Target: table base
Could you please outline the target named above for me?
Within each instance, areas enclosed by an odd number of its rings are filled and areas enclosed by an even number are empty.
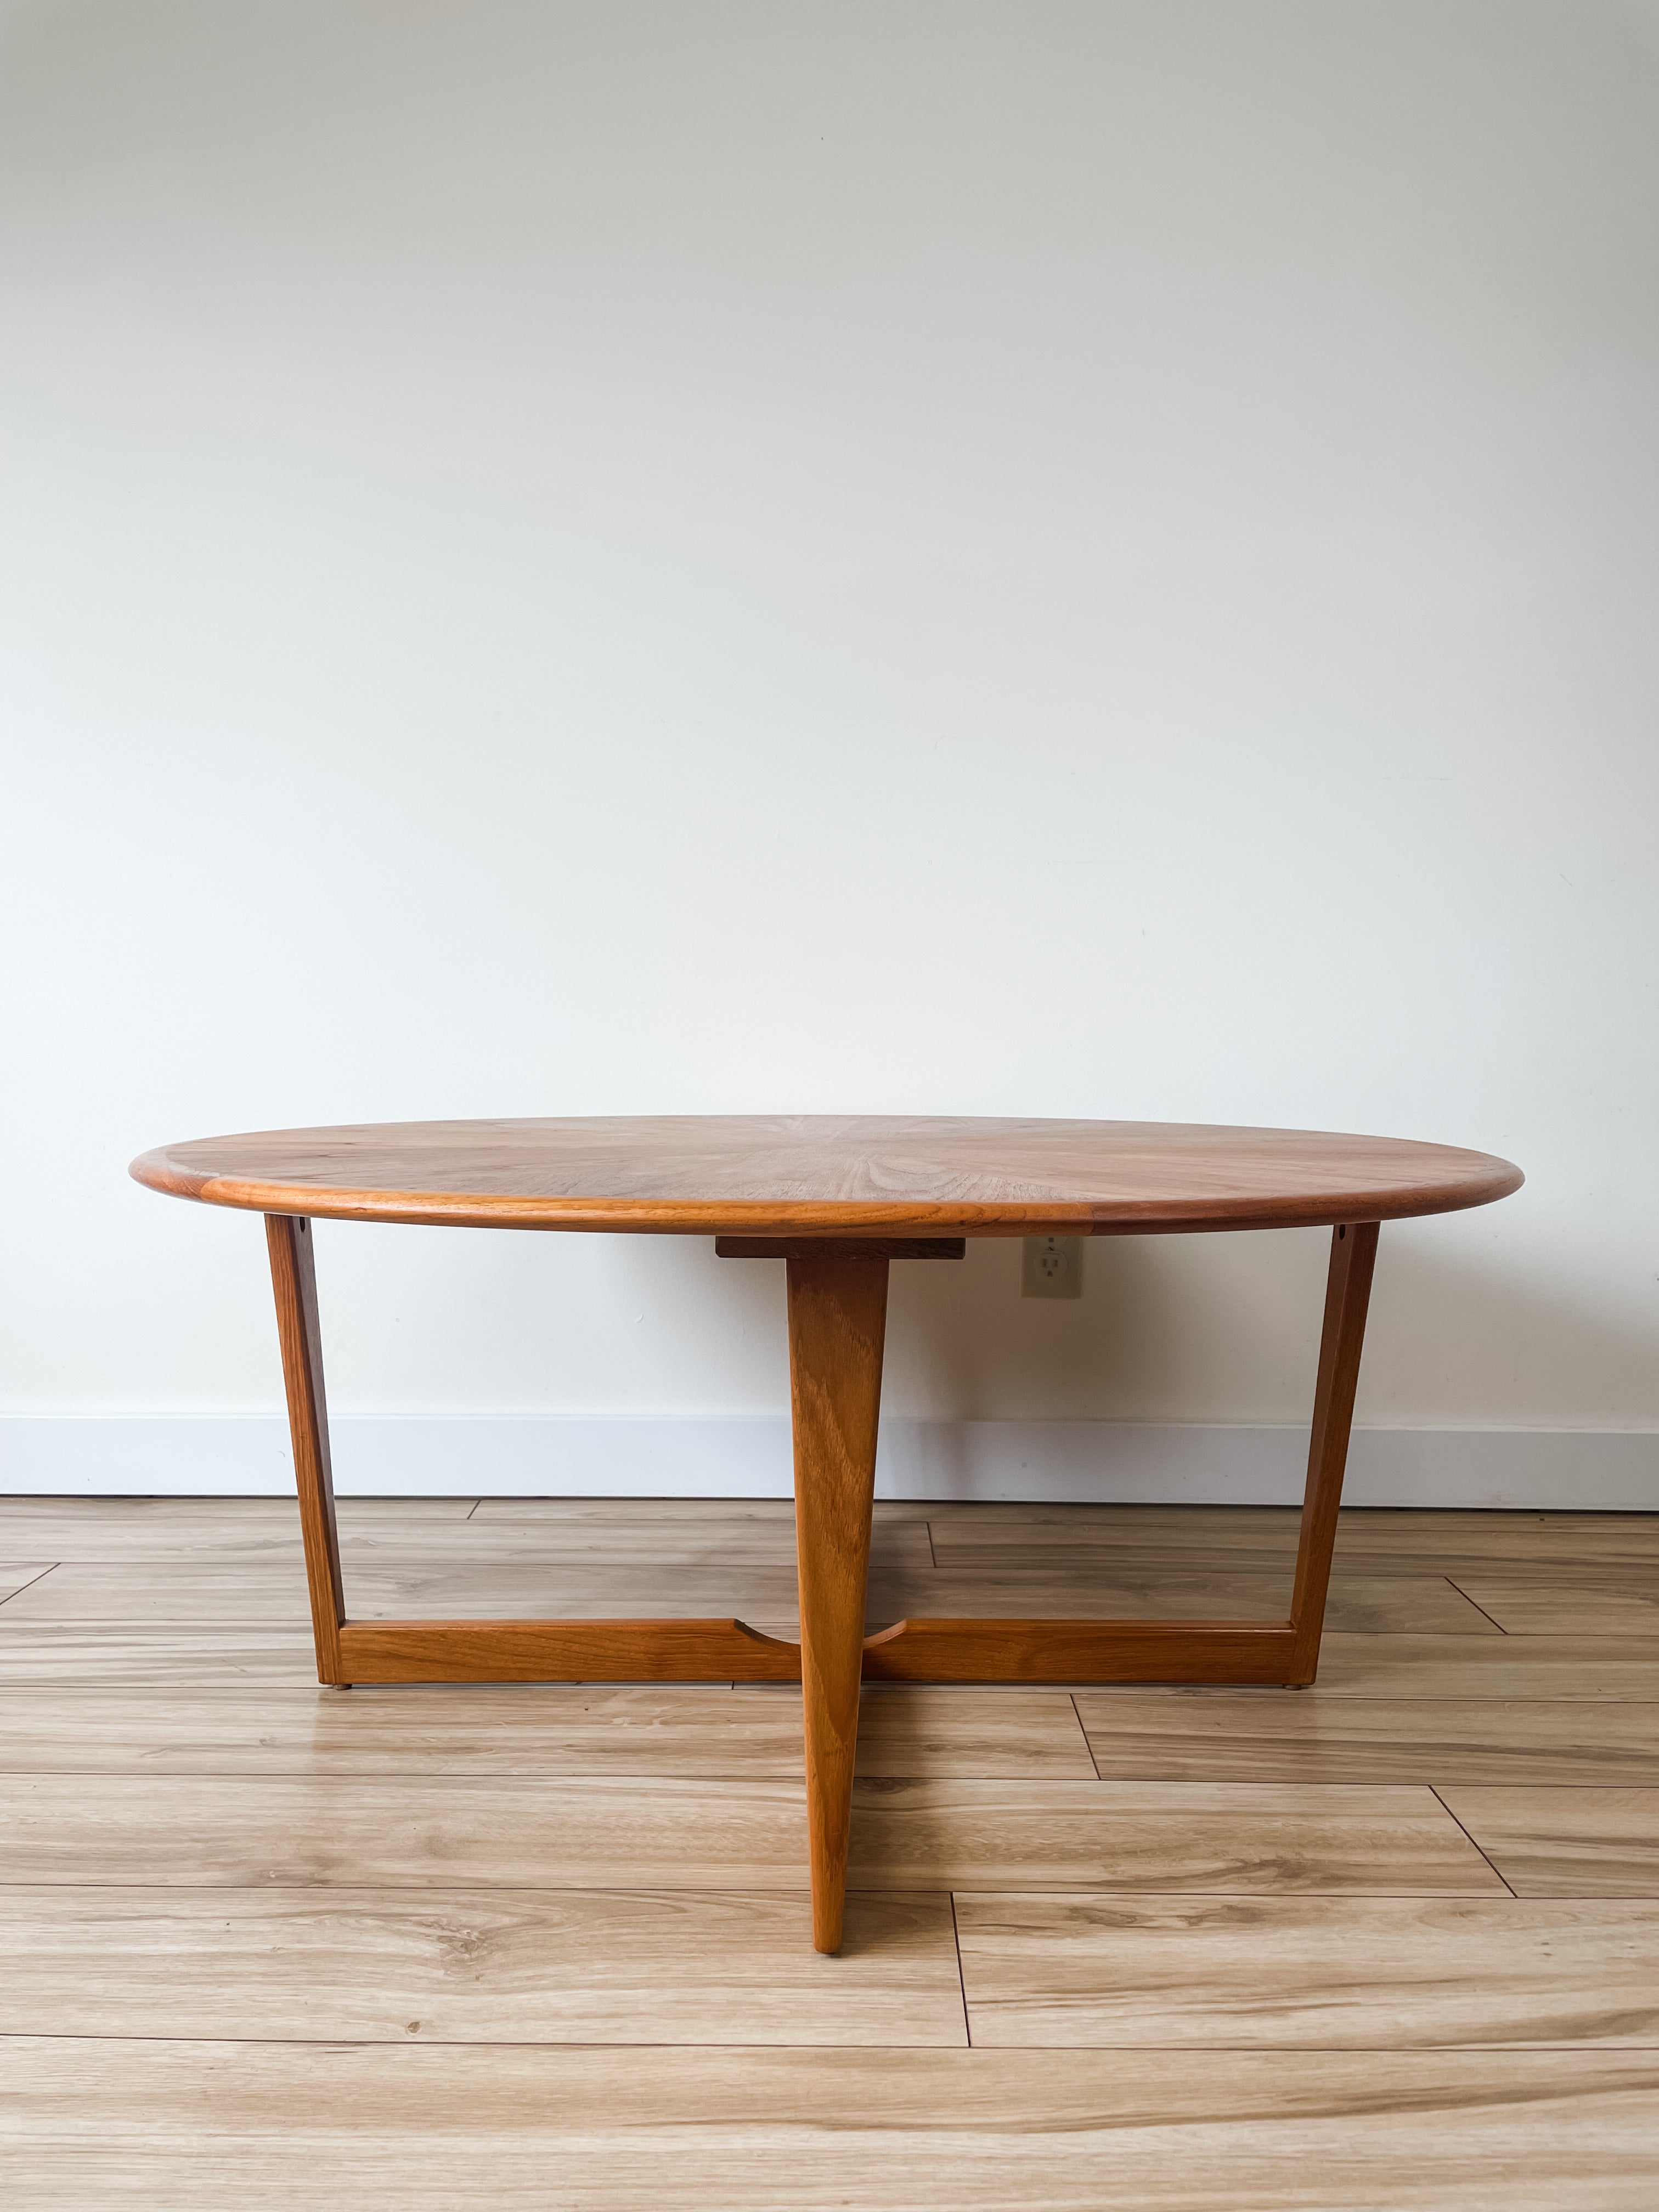
[[[721,1239],[725,1256],[787,1259],[801,1632],[799,1644],[763,1635],[736,1619],[572,1621],[351,1621],[347,1616],[335,1522],[311,1226],[302,1216],[266,1216],[319,1676],[325,1684],[507,1680],[802,1681],[815,1948],[833,1953],[840,1945],[861,1681],[1169,1683],[1306,1686],[1315,1679],[1379,1224],[1363,1221],[1334,1227],[1304,1512],[1288,1619],[1258,1622],[907,1619],[869,1638],[863,1633],[889,1263],[891,1259],[960,1257],[961,1243],[925,1239]]]

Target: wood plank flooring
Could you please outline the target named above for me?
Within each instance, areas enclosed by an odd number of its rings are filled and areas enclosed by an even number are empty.
[[[234,1888],[209,1913],[197,1896],[150,1887],[17,1887],[7,1894],[6,1972],[0,1983],[0,2033],[219,2039],[245,2036],[252,2016],[263,2037],[289,2041],[589,2044],[962,2046],[964,2038],[962,1991],[949,1893],[856,1894],[839,1964],[830,1969],[799,1938],[805,1890],[446,1888],[429,1893],[378,1887]]]
[[[1659,2166],[1659,1516],[1345,1514],[1323,1662],[1314,1689],[873,1687],[864,1697],[848,1945],[833,1960],[810,1951],[797,1690],[783,1686],[582,1685],[317,1688],[295,1507],[285,1501],[0,1499],[0,2194],[8,2207],[257,2212],[340,2195],[370,2212],[467,2204],[614,2212],[1146,2207],[1147,2212],[1619,2212],[1653,2203]],[[786,1631],[793,1619],[793,1520],[787,1504],[343,1500],[342,1549],[352,1612],[732,1612]],[[871,1610],[1095,1614],[1284,1610],[1296,1516],[1255,1510],[908,1505],[879,1509]]]
[[[703,2050],[354,2045],[27,2039],[11,2047],[0,2145],[13,2205],[40,2212],[294,2212],[320,2202],[411,2212],[663,2212],[664,2206],[733,2212],[1651,2212],[1659,2053],[1562,2047],[1522,2051],[1206,2052],[1194,2065],[1166,2051]]]
[[[968,2006],[979,2047],[1158,2047],[1313,2049],[1659,2045],[1659,1907],[1583,1902],[1518,1905],[1516,1900],[1286,1898],[1195,1900],[1150,1897],[958,1895],[956,1911]],[[1271,1986],[1264,1986],[1263,1959],[1274,1960]]]

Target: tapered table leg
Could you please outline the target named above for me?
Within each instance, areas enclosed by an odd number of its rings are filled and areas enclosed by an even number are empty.
[[[1317,1664],[1379,1227],[1376,1222],[1338,1224],[1333,1234],[1308,1472],[1291,1605],[1294,1650],[1291,1686],[1304,1686],[1314,1681]]]
[[[787,1273],[806,1788],[815,1949],[831,1954],[841,1947],[862,1662],[862,1650],[889,1267],[885,1258],[842,1257],[829,1246],[823,1255],[789,1258]]]
[[[344,1686],[340,1635],[344,1613],[342,1575],[336,1528],[311,1222],[306,1218],[270,1215],[266,1223],[312,1612],[319,1682]]]

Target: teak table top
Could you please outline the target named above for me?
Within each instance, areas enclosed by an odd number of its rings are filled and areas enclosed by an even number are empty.
[[[1317,1225],[1420,1216],[1482,1205],[1514,1191],[1524,1178],[1513,1164],[1486,1153],[1426,1143],[1340,1133],[1206,1125],[1066,1120],[859,1116],[681,1116],[416,1121],[255,1133],[163,1146],[132,1164],[139,1182],[173,1194],[273,1214],[451,1224],[617,1231],[801,1236],[868,1232],[988,1236],[1133,1233]]]

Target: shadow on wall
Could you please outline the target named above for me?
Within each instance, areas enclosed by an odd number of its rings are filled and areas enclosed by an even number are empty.
[[[1514,1255],[1483,1262],[1477,1239],[1460,1250],[1452,1241],[1459,1217],[1443,1222],[1390,1224],[1382,1233],[1357,1412],[1359,1423],[1634,1430],[1659,1428],[1655,1333],[1634,1328],[1586,1287],[1545,1277],[1541,1252],[1524,1268]]]
[[[890,1413],[957,1418],[1251,1423],[1304,1422],[1313,1398],[1330,1237],[1322,1230],[1183,1237],[1095,1239],[1085,1248],[1085,1296],[1075,1304],[1020,1297],[1018,1243],[972,1244],[962,1267],[894,1267],[884,1405]],[[1449,1222],[1387,1224],[1380,1244],[1356,1418],[1362,1426],[1644,1428],[1656,1425],[1654,1342],[1583,1296],[1452,1248]]]
[[[509,1237],[486,1231],[359,1227],[319,1224],[319,1272],[331,1403],[340,1411],[411,1413],[424,1410],[672,1414],[782,1413],[788,1401],[783,1263],[719,1261],[708,1238]],[[894,1263],[883,1410],[896,1418],[1301,1425],[1312,1404],[1329,1237],[1324,1230],[1088,1241],[1083,1297],[1076,1303],[1021,1297],[1019,1239],[976,1241],[961,1262]],[[1651,1344],[1586,1296],[1538,1279],[1543,1262],[1506,1246],[1500,1262],[1477,1216],[1384,1227],[1357,1411],[1361,1426],[1642,1428],[1657,1426]]]

